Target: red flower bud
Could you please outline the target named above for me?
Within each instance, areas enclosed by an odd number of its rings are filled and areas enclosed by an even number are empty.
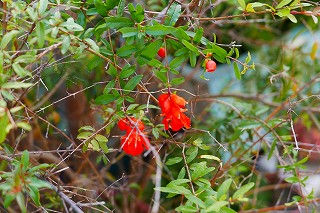
[[[212,60],[210,60],[206,62],[206,71],[209,72],[214,72],[215,71],[217,66],[216,67],[216,63]]]
[[[166,54],[166,52],[165,48],[161,47],[158,51],[158,56],[162,58],[165,58]]]

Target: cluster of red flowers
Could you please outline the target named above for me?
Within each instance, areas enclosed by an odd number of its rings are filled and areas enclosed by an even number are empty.
[[[164,118],[162,122],[165,126],[166,131],[170,128],[174,131],[178,131],[184,127],[188,130],[190,128],[191,124],[190,118],[189,118],[183,113],[187,111],[184,106],[188,103],[183,98],[175,94],[169,93],[171,94],[167,93],[159,96],[158,101],[159,99],[159,105],[160,107],[162,112],[162,116],[164,116]]]
[[[191,126],[191,122],[189,117],[188,117],[183,113],[187,111],[185,107],[187,103],[183,98],[175,94],[171,93],[167,93],[159,96],[158,101],[164,118],[162,122],[164,125],[166,131],[170,128],[174,131],[178,131],[183,128],[189,129]],[[122,118],[118,123],[119,130],[126,131],[126,135],[121,138],[121,147],[126,153],[134,156],[139,155],[144,151],[144,149],[148,150],[149,148],[148,146],[149,142],[143,131],[145,127],[141,120],[138,120],[132,117]]]
[[[133,156],[140,155],[144,150],[144,149],[148,150],[149,149],[148,144],[149,143],[148,139],[142,131],[145,129],[144,125],[141,121],[131,117],[127,118],[124,118],[119,121],[118,124],[119,129],[123,131],[127,131],[125,135],[121,137],[121,146],[124,151],[128,154],[132,155]]]

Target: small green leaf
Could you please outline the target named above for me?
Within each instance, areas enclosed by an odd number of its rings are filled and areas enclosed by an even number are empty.
[[[45,38],[45,27],[43,22],[41,21],[37,23],[36,26],[36,31],[37,39],[38,47],[41,48],[44,46]]]
[[[120,17],[122,16],[124,11],[126,1],[125,3],[125,0],[120,0],[118,5],[117,12],[117,16]]]
[[[30,83],[16,82],[6,82],[8,83],[4,83],[1,87],[4,89],[14,89],[27,88],[32,86],[34,84]]]
[[[34,202],[36,205],[37,206],[41,206],[40,199],[40,195],[39,190],[35,187],[30,185],[28,186],[29,190],[29,194],[31,198]]]
[[[198,152],[198,147],[194,146],[190,147],[186,152],[187,158],[186,157],[186,162],[189,163],[194,160],[197,156]]]
[[[39,1],[38,10],[39,14],[41,15],[46,11],[48,4],[48,0],[41,0]]]
[[[7,133],[6,128],[9,123],[9,120],[7,114],[2,115],[4,116],[0,116],[0,127],[1,125],[0,132],[0,144],[3,143],[6,137]]]
[[[21,65],[17,63],[13,63],[12,66],[12,67],[16,74],[20,76],[21,77],[32,76],[32,74],[28,71],[24,69],[24,68],[20,66]]]
[[[128,92],[133,90],[139,83],[141,80],[143,76],[144,75],[137,75],[130,79],[124,87],[125,93],[129,93]]]
[[[233,195],[234,200],[235,199],[239,199],[243,197],[245,193],[246,193],[255,185],[252,181],[251,183],[249,183],[240,187]]]
[[[246,5],[245,0],[237,0],[239,4],[243,11],[244,10],[246,9]]]
[[[64,54],[67,52],[70,46],[71,40],[69,36],[64,36],[62,42],[61,53]]]
[[[110,103],[116,100],[118,97],[112,94],[104,94],[100,96],[99,96],[95,99],[95,103],[101,105],[105,105]]]
[[[24,150],[21,157],[21,162],[22,164],[24,169],[26,169],[29,165],[29,152],[26,150]]]
[[[205,208],[205,205],[203,201],[197,197],[191,194],[186,194],[185,197],[190,201],[193,203],[194,203],[199,206],[203,208]]]
[[[8,44],[19,32],[18,30],[13,30],[7,33],[2,37],[1,44],[1,48],[4,49],[5,49]]]
[[[233,66],[235,75],[238,80],[241,80],[241,73],[239,69],[238,64],[235,62],[233,62]]]
[[[17,127],[21,128],[27,131],[31,131],[32,129],[31,125],[25,122],[18,122],[16,123]]]
[[[175,28],[166,26],[158,24],[156,25],[151,26],[147,26],[145,27],[145,31],[148,35],[155,36],[160,36],[170,34],[174,29]]]
[[[138,35],[138,31],[139,32],[137,28],[131,27],[126,27],[122,28],[118,31],[122,33],[122,37],[124,38],[131,37]]]
[[[200,155],[200,158],[205,159],[214,160],[220,162],[222,161],[217,157],[213,155]]]
[[[182,40],[182,42],[184,45],[186,47],[190,50],[196,53],[199,53],[198,49],[192,44],[189,42],[185,40]]]
[[[185,80],[185,78],[183,77],[179,77],[181,78],[174,78],[171,80],[171,84],[174,85],[178,85],[182,84]]]
[[[206,212],[220,212],[220,209],[224,206],[228,205],[230,203],[226,201],[218,201],[216,202],[215,202],[206,209]]]
[[[128,78],[130,76],[136,71],[136,67],[134,66],[126,65],[126,66],[122,68],[121,72],[119,77],[122,79]]]
[[[232,181],[231,177],[230,179],[225,180],[218,189],[217,194],[217,199],[220,200],[225,200],[227,198],[227,194],[231,185]]]
[[[88,38],[84,39],[89,45],[91,49],[92,49],[96,52],[98,53],[99,51],[99,47],[94,40],[90,39],[91,38]]]
[[[167,12],[167,16],[165,20],[164,24],[170,26],[174,26],[179,17],[181,13],[181,5],[176,3],[173,3],[169,8]]]
[[[105,17],[106,25],[106,26],[112,29],[119,29],[125,27],[132,27],[134,23],[133,23],[131,19],[124,17],[107,17],[106,19]]]
[[[117,55],[120,57],[127,57],[129,56],[136,51],[136,46],[134,45],[125,45],[123,46],[118,49],[117,50]]]
[[[283,0],[277,5],[276,9],[282,8],[283,7],[289,4],[292,0]]]
[[[129,11],[133,20],[134,20],[138,23],[142,22],[144,19],[144,11],[143,7],[139,4],[135,5],[137,6],[135,8],[131,2],[128,6]]]
[[[18,205],[19,206],[22,213],[26,213],[27,212],[25,200],[23,194],[20,192],[19,192],[16,197],[16,198]]]
[[[166,165],[171,166],[169,165],[173,165],[182,161],[183,158],[181,157],[172,157],[174,158],[170,158],[166,161]]]

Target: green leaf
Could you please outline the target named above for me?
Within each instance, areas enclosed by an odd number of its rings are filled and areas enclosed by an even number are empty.
[[[0,116],[0,128],[1,126],[0,131],[0,144],[3,143],[6,137],[7,133],[6,128],[9,123],[9,120],[7,114],[2,115],[4,116]]]
[[[174,26],[179,17],[181,13],[181,5],[176,3],[173,3],[169,8],[167,12],[167,16],[165,20],[164,24],[170,26]]]
[[[225,180],[218,189],[217,194],[217,200],[225,200],[227,198],[227,194],[231,185],[232,181],[231,177],[230,179]]]
[[[64,36],[62,42],[61,53],[64,54],[67,52],[70,46],[71,40],[69,36]]]
[[[191,194],[185,194],[185,197],[190,201],[193,203],[194,203],[202,208],[205,208],[205,205],[203,201],[197,197]]]
[[[252,182],[250,183],[249,183],[245,185],[244,185],[237,190],[233,195],[233,199],[237,199],[242,198],[244,194],[248,192],[255,184]]]
[[[244,10],[246,9],[246,5],[245,0],[237,0],[239,4],[243,11]]]
[[[273,154],[277,144],[277,140],[274,140],[272,144],[269,152],[268,155],[267,159],[270,160],[270,158],[271,158]]]
[[[65,23],[64,21],[61,25],[60,23],[60,26],[65,27],[70,31],[82,31],[84,30],[82,26],[74,22],[74,19],[70,17],[70,19],[69,17]]]
[[[190,39],[190,38],[183,28],[179,27],[180,28],[175,28],[176,30],[171,31],[171,34],[180,40],[180,41],[185,40],[189,41]]]
[[[277,9],[281,8],[289,4],[292,0],[283,0],[276,6],[276,10]]]
[[[36,26],[36,31],[37,39],[38,47],[41,48],[44,46],[45,38],[45,27],[43,22],[41,21],[37,23]]]
[[[24,150],[21,157],[21,162],[22,164],[24,169],[26,169],[29,165],[29,152],[26,150]]]
[[[235,75],[238,80],[241,80],[241,73],[239,69],[238,64],[235,62],[233,62],[233,66]]]
[[[36,205],[37,206],[41,206],[40,199],[40,195],[39,190],[35,187],[30,185],[28,186],[29,190],[29,194],[31,198],[34,202]]]
[[[3,64],[4,62],[3,53],[4,52],[0,51],[0,74],[4,73],[3,72]]]
[[[142,22],[144,19],[144,11],[143,7],[139,4],[135,5],[137,6],[135,8],[131,2],[128,6],[128,8],[132,18],[138,23]]]
[[[197,54],[193,52],[189,52],[189,59],[191,67],[195,67],[196,65],[197,58]]]
[[[206,212],[220,212],[220,209],[224,206],[228,205],[230,203],[226,201],[218,201],[216,202],[215,202],[206,209]]]
[[[199,43],[201,40],[203,33],[203,29],[204,28],[200,27],[196,30],[196,33],[193,39],[193,40],[195,43]]]
[[[221,160],[217,157],[213,155],[200,155],[200,158],[203,159],[215,160],[216,161],[221,162]]]
[[[110,103],[116,100],[118,97],[112,94],[104,94],[100,96],[99,96],[95,99],[95,103],[101,105],[105,105]]]
[[[5,197],[4,202],[4,207],[7,208],[9,207],[12,202],[15,198],[15,195],[8,193],[9,194],[5,194],[4,197]]]
[[[7,33],[2,37],[1,44],[1,48],[4,49],[5,49],[8,44],[19,32],[18,30],[13,30]]]
[[[192,44],[189,42],[185,40],[182,40],[182,42],[184,45],[186,47],[190,50],[196,53],[199,53],[198,49]]]
[[[149,59],[151,59],[155,57],[158,51],[162,45],[163,41],[159,39],[160,40],[157,40],[152,42],[148,45],[142,50],[141,55]]]
[[[294,15],[290,14],[287,15],[287,16],[291,22],[292,21],[293,23],[297,23],[297,20]]]
[[[132,27],[134,23],[133,23],[131,19],[124,17],[107,17],[106,19],[105,17],[106,25],[106,26],[112,29],[119,29],[125,27]]]
[[[128,37],[132,37],[138,35],[138,31],[139,32],[137,28],[131,27],[126,27],[122,28],[118,31],[122,33],[122,37],[124,38]]]
[[[26,213],[27,212],[25,200],[23,194],[20,192],[19,192],[16,197],[16,198],[18,205],[19,206],[22,213]]]
[[[117,49],[117,55],[120,57],[127,57],[129,56],[136,51],[136,46],[134,45],[125,45],[121,47],[122,48]]]
[[[42,164],[35,166],[30,169],[29,170],[30,173],[37,172],[42,169],[44,169],[50,167],[51,167],[51,165],[46,163],[45,163],[43,164]]]
[[[14,63],[13,62],[12,67],[16,74],[20,76],[21,77],[32,76],[32,74],[28,71],[21,67],[20,64],[16,63]]]
[[[105,3],[105,0],[94,0],[94,3],[96,11],[102,16],[107,16],[108,10],[108,9]]]
[[[175,30],[175,28],[162,25],[158,24],[156,25],[151,26],[147,26],[145,27],[145,31],[148,35],[155,36],[159,36],[166,35],[172,33],[173,30]]]
[[[138,85],[141,80],[143,76],[144,75],[137,75],[130,79],[124,87],[125,93],[129,93],[129,91],[131,91]]]
[[[181,157],[172,157],[174,158],[170,158],[166,161],[166,165],[171,166],[169,165],[173,165],[182,161],[183,158]]]
[[[187,157],[186,159],[187,163],[189,163],[197,157],[198,151],[198,147],[194,146],[190,147],[186,152]]]
[[[125,0],[120,0],[118,5],[117,12],[117,16],[120,17],[122,16],[124,11],[126,1],[125,3]]]
[[[18,57],[15,59],[15,63],[23,63],[28,64],[34,62],[36,60],[36,56],[34,55],[28,54],[24,54],[26,55],[22,55]]]
[[[174,78],[171,80],[171,84],[174,85],[178,85],[182,84],[185,80],[185,78],[183,77],[179,77],[181,78]]]
[[[126,65],[122,70],[119,77],[122,79],[128,78],[130,76],[136,71],[136,67],[134,66]]]
[[[103,94],[107,94],[111,92],[115,85],[115,80],[113,80],[109,82],[108,83],[104,89]]]
[[[116,77],[117,75],[117,71],[115,67],[111,64],[110,63],[107,71],[107,73],[113,77]]]
[[[30,83],[16,82],[6,82],[8,83],[4,83],[1,87],[4,89],[14,89],[27,88],[32,86],[34,84]]]
[[[171,61],[169,65],[171,69],[175,69],[179,67],[187,58],[187,56],[183,55],[176,57]]]
[[[48,5],[48,0],[40,0],[38,6],[38,11],[41,16],[46,10]]]
[[[262,125],[257,121],[253,120],[241,120],[237,127],[242,130],[251,129],[257,128],[258,127]]]
[[[120,0],[106,0],[105,2],[106,8],[107,10],[111,10],[119,4]]]
[[[18,122],[16,123],[17,127],[21,128],[27,131],[31,131],[32,128],[31,125],[25,122]]]

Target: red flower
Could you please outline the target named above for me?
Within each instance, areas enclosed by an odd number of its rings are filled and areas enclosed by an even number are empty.
[[[206,62],[206,71],[209,72],[214,72],[216,70],[217,66],[215,62],[212,60],[210,60]]]
[[[144,150],[144,149],[148,150],[149,149],[148,145],[149,141],[142,131],[144,130],[144,125],[141,121],[136,119],[132,117],[128,118],[124,118],[120,120],[119,119],[118,125],[119,129],[127,132],[126,133],[125,135],[121,137],[121,148],[128,154],[133,156],[140,155]]]
[[[165,126],[166,131],[170,128],[174,131],[178,131],[182,128],[184,127],[188,130],[191,126],[191,122],[189,118],[183,113],[187,111],[184,106],[188,103],[183,98],[175,94],[170,94],[166,93],[168,94],[163,94],[159,96],[158,101],[159,99],[159,105],[161,109],[162,113],[162,116],[164,116],[164,118],[162,122]]]
[[[157,53],[159,57],[164,58],[165,58],[166,54],[166,52],[165,48],[161,47],[158,51],[158,53]]]

